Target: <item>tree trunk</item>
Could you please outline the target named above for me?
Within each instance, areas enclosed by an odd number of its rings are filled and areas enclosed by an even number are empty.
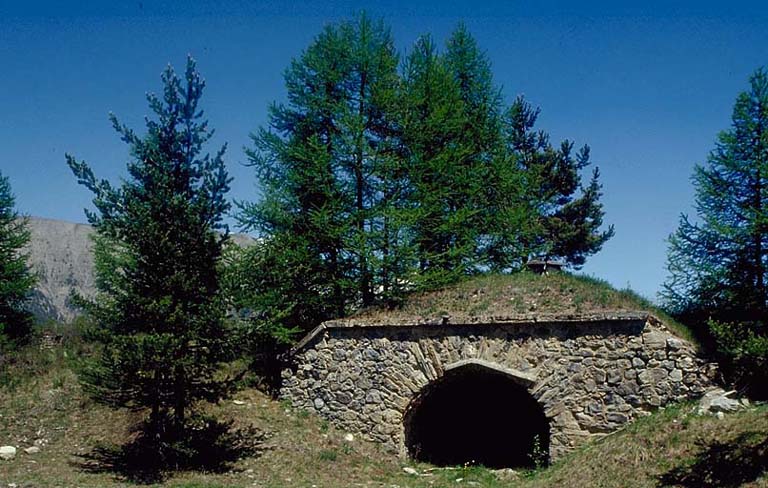
[[[365,121],[365,97],[366,93],[367,77],[366,73],[363,68],[361,75],[359,90],[358,114],[361,125],[356,142],[355,180],[356,178],[356,208],[357,214],[356,223],[357,231],[362,242],[360,252],[359,273],[360,271],[360,289],[363,306],[370,306],[373,302],[373,293],[371,283],[371,278],[367,260],[367,246],[365,229],[364,206],[364,187],[365,183],[363,167],[364,163],[364,145],[365,137],[364,133],[366,125]]]

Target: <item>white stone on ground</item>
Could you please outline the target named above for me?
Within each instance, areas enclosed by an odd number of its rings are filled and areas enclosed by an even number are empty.
[[[698,414],[717,413],[727,413],[736,411],[744,407],[744,404],[738,400],[730,398],[728,397],[736,392],[732,391],[727,392],[720,388],[716,388],[709,391],[702,397],[699,403]]]
[[[16,454],[16,448],[12,446],[4,446],[0,447],[0,459],[9,460],[14,458]]]

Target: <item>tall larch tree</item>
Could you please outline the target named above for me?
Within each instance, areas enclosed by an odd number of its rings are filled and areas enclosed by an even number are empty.
[[[329,25],[285,72],[287,103],[271,105],[269,125],[253,134],[253,146],[246,151],[265,195],[260,202],[240,202],[239,219],[244,228],[256,231],[263,240],[260,259],[278,265],[271,270],[283,269],[291,279],[268,278],[269,271],[253,260],[251,271],[254,282],[279,283],[283,294],[294,298],[281,305],[268,298],[273,295],[268,286],[260,286],[242,302],[260,312],[252,319],[257,328],[285,335],[297,330],[306,330],[326,319],[345,315],[352,307],[372,305],[382,290],[392,293],[398,282],[399,268],[393,264],[393,257],[399,254],[401,218],[385,203],[399,199],[401,170],[395,157],[399,150],[396,122],[391,115],[398,91],[398,58],[389,29],[380,21],[374,21],[362,13],[356,20]]]
[[[766,370],[768,363],[768,332],[765,327],[768,319],[766,276],[768,265],[768,71],[759,68],[751,77],[749,89],[738,96],[732,114],[730,128],[720,133],[715,146],[704,165],[696,165],[692,179],[695,189],[695,220],[681,214],[678,230],[669,238],[668,277],[662,293],[666,306],[683,320],[694,326],[706,344],[715,347],[720,354],[724,369],[739,386],[748,388],[762,397],[768,397]]]
[[[696,220],[681,214],[679,229],[670,237],[668,268],[670,275],[665,285],[663,295],[671,309],[679,313],[693,313],[697,308],[707,315],[714,314],[734,320],[764,320],[766,311],[766,272],[768,249],[768,199],[768,75],[765,70],[758,70],[750,79],[750,90],[739,95],[732,113],[731,127],[718,135],[715,149],[710,153],[706,165],[696,165],[692,179],[696,191],[695,206]]]
[[[449,37],[443,57],[447,67],[457,85],[462,105],[455,110],[461,110],[461,129],[457,134],[454,144],[461,149],[456,152],[461,159],[455,161],[454,175],[459,183],[455,189],[453,208],[467,209],[467,226],[478,230],[473,237],[472,258],[466,271],[471,273],[477,267],[488,266],[487,251],[489,223],[493,206],[492,202],[493,162],[502,139],[501,135],[500,112],[502,101],[500,90],[494,85],[490,62],[464,24],[460,24]]]
[[[505,151],[504,132],[504,103],[501,90],[495,85],[490,61],[464,24],[460,24],[448,39],[444,59],[458,86],[462,105],[462,128],[454,142],[462,148],[462,159],[456,163],[463,183],[458,186],[460,205],[472,209],[470,225],[476,229],[474,267],[467,271],[483,270],[506,271],[518,268],[529,254],[532,229],[535,215],[528,196],[536,190],[525,187],[523,175],[516,159]]]
[[[419,287],[432,288],[455,280],[470,273],[475,266],[475,246],[479,230],[476,224],[478,209],[473,204],[475,197],[467,194],[479,185],[473,179],[475,167],[471,146],[462,143],[463,131],[466,127],[466,116],[459,83],[430,36],[423,36],[417,42],[405,61],[403,71],[402,130],[410,189],[410,205],[414,214],[413,237],[417,254],[419,274],[417,278]]]
[[[153,115],[146,120],[146,133],[141,136],[111,116],[113,126],[130,150],[127,178],[116,188],[107,181],[97,179],[89,166],[68,155],[67,162],[79,182],[94,194],[95,212],[87,211],[88,221],[96,228],[96,259],[99,294],[89,308],[96,324],[92,335],[101,345],[98,356],[83,370],[82,382],[95,399],[111,406],[149,412],[145,430],[160,455],[168,453],[173,443],[184,439],[196,405],[200,400],[217,401],[225,395],[231,385],[218,374],[220,365],[230,356],[224,308],[217,269],[228,233],[221,220],[230,206],[225,198],[230,182],[223,160],[225,146],[212,155],[203,152],[213,133],[202,113],[200,102],[205,85],[191,57],[181,78],[169,66],[162,75],[163,93],[146,97]]]

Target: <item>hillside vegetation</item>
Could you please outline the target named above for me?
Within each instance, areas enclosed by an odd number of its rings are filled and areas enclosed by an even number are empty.
[[[694,405],[683,404],[661,411],[572,454],[548,469],[532,472],[491,471],[481,467],[459,467],[455,469],[436,469],[426,465],[409,463],[382,452],[378,446],[358,439],[345,440],[346,433],[333,428],[324,420],[247,388],[217,406],[206,407],[220,418],[234,420],[234,426],[265,434],[256,451],[235,461],[219,472],[185,471],[164,477],[162,473],[150,478],[121,462],[119,446],[133,440],[132,426],[137,417],[127,412],[111,410],[93,403],[83,394],[72,368],[72,358],[80,352],[59,348],[43,351],[31,348],[3,367],[0,382],[0,445],[16,445],[19,454],[11,461],[0,461],[0,487],[102,487],[133,486],[143,481],[155,486],[200,488],[257,486],[264,487],[336,487],[347,486],[398,487],[501,486],[540,487],[575,486],[632,487],[675,486],[768,486],[768,408],[758,405],[723,418],[696,415]],[[38,445],[40,452],[27,455],[22,449]],[[404,467],[413,468],[418,474],[405,473]]]
[[[370,308],[362,310],[353,316],[353,320],[374,323],[401,323],[422,320],[437,320],[447,315],[452,323],[473,322],[511,317],[562,316],[621,311],[645,311],[653,314],[676,334],[691,341],[694,337],[688,328],[674,320],[646,299],[629,289],[617,290],[605,281],[590,277],[562,272],[555,272],[544,275],[526,272],[504,275],[487,275],[466,280],[440,290],[410,295],[401,307],[392,309]]]

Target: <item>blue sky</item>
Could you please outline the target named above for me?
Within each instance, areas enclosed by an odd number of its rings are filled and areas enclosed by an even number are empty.
[[[208,84],[203,103],[219,143],[229,142],[227,163],[234,180],[231,197],[241,200],[255,200],[259,194],[252,171],[242,165],[249,132],[265,123],[268,103],[283,98],[282,72],[292,58],[298,56],[325,24],[347,18],[362,9],[389,22],[402,53],[423,33],[430,33],[441,43],[460,20],[465,22],[493,63],[495,76],[508,101],[521,93],[543,110],[538,124],[556,140],[567,138],[590,145],[604,182],[606,222],[615,224],[617,234],[582,270],[653,298],[665,277],[666,237],[676,228],[679,213],[690,212],[694,193],[689,180],[694,164],[704,162],[718,131],[727,128],[735,96],[746,87],[750,72],[768,63],[768,7],[758,2],[608,2],[509,1],[505,2],[409,1],[194,2],[190,1],[54,2],[0,0],[0,170],[11,179],[19,209],[26,214],[84,222],[83,208],[90,205],[90,194],[77,184],[64,163],[65,151],[89,162],[98,176],[115,180],[124,174],[128,153],[111,128],[107,118],[109,111],[139,130],[148,111],[144,94],[160,88],[159,74],[169,62],[181,70],[187,53],[194,55]]]

